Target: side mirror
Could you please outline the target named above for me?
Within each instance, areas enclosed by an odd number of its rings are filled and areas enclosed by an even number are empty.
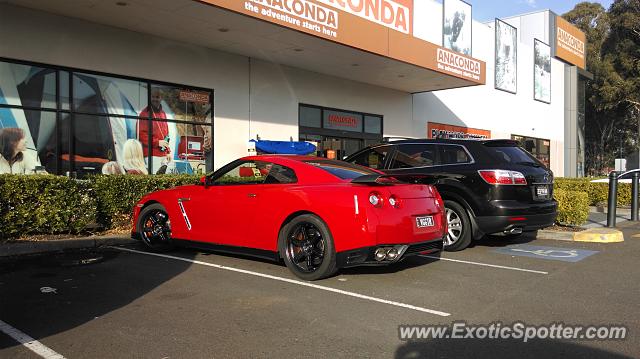
[[[200,179],[200,183],[206,188],[208,187],[208,181],[206,176],[202,176]]]

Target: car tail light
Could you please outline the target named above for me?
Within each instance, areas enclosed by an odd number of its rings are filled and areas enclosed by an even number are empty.
[[[429,188],[430,192],[431,192],[435,199],[435,204],[438,210],[440,210],[444,208],[444,202],[441,196],[435,187],[434,187],[430,185]]]
[[[382,207],[383,202],[383,198],[381,194],[377,192],[371,192],[369,196],[369,202],[375,207]]]
[[[448,228],[448,224],[446,218],[446,214],[444,202],[439,192],[435,187],[431,186],[429,186],[433,188],[433,192],[435,197],[435,203],[436,207],[441,215],[440,223],[443,228],[443,233],[447,234]]]
[[[525,176],[521,172],[504,170],[480,170],[478,172],[483,179],[488,183],[494,185],[526,185],[527,183]]]
[[[400,200],[398,199],[393,195],[391,195],[388,200],[389,204],[393,207],[396,208],[400,208]]]

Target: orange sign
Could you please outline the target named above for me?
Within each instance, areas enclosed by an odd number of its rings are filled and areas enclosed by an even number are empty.
[[[356,118],[351,116],[342,116],[334,114],[330,114],[328,118],[330,124],[334,126],[336,126],[357,127],[358,123]]]
[[[437,63],[438,69],[452,73],[467,78],[474,80],[480,80],[481,72],[481,63],[478,61],[468,57],[466,57],[454,52],[440,47],[437,51]]]
[[[467,80],[473,83],[484,84],[486,67],[484,62],[460,54],[452,53],[444,48],[413,36],[413,0],[199,0],[206,3],[318,37],[361,50]]]
[[[428,132],[426,137],[431,138],[460,139],[491,139],[491,131],[487,130],[477,129],[451,125],[429,122],[427,128]]]
[[[180,101],[187,102],[204,103],[208,103],[210,102],[210,98],[208,93],[201,92],[187,91],[184,90],[180,91],[179,96]]]
[[[585,34],[573,25],[559,16],[556,16],[556,31],[555,56],[561,59],[584,69],[586,61],[585,59],[586,39]]]

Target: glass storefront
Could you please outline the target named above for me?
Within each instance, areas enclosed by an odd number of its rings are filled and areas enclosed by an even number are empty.
[[[383,119],[382,115],[368,114],[345,110],[327,108],[304,104],[299,104],[299,141],[311,141],[317,146],[317,156],[337,159],[341,159],[369,145],[381,142],[383,130]]]
[[[213,123],[212,118],[213,90],[87,72],[65,68],[7,61],[0,61],[0,173],[37,173],[68,174],[82,177],[89,174],[205,173],[213,168]]]

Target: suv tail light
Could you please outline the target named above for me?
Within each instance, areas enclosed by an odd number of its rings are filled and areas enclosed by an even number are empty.
[[[371,192],[369,196],[369,203],[375,207],[382,207],[383,202],[383,198],[381,194],[377,192]]]
[[[479,170],[478,172],[483,179],[488,183],[494,185],[526,185],[527,183],[525,176],[521,172],[504,170]]]

